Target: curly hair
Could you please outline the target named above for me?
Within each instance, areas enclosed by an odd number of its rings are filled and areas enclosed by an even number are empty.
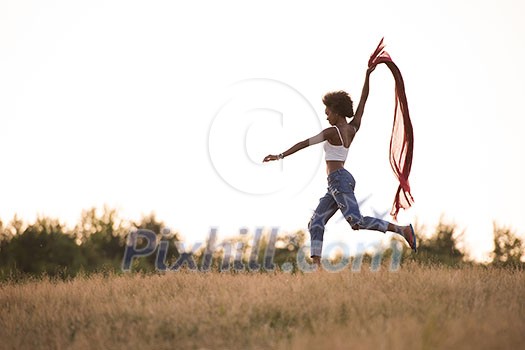
[[[337,91],[335,92],[330,92],[326,94],[323,98],[323,102],[326,107],[328,107],[336,113],[340,115],[351,119],[354,115],[353,106],[353,102],[351,98],[347,92],[343,91]]]

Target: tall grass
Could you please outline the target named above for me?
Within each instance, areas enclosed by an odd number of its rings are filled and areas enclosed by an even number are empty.
[[[488,269],[481,267],[452,269],[404,264],[398,272],[386,271],[372,272],[363,266],[362,272],[318,273],[303,274],[271,273],[204,273],[180,272],[161,275],[123,275],[79,277],[66,282],[45,280],[0,285],[0,348],[11,349],[105,349],[136,348],[173,349],[279,348],[426,349],[464,348],[501,349],[521,346],[525,340],[525,272],[518,270]]]

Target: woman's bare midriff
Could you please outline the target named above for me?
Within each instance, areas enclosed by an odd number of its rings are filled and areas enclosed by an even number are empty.
[[[327,174],[329,174],[336,170],[344,168],[344,162],[342,161],[326,161],[327,169]]]

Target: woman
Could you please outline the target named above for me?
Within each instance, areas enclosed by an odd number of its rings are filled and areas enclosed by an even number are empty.
[[[355,182],[354,178],[344,167],[350,145],[360,127],[365,105],[369,92],[369,77],[375,66],[367,69],[360,101],[355,114],[353,112],[353,102],[348,94],[344,91],[330,92],[323,97],[327,119],[332,127],[326,128],[317,135],[298,143],[279,155],[267,155],[262,162],[272,161],[282,159],[304,148],[324,141],[325,156],[328,178],[328,191],[321,199],[308,225],[308,229],[311,236],[311,256],[315,264],[320,265],[322,247],[325,225],[337,210],[341,211],[353,230],[366,229],[384,232],[389,231],[402,235],[415,252],[417,248],[416,237],[412,225],[401,226],[376,218],[361,215],[357,201],[354,194]],[[348,123],[346,118],[354,118]]]

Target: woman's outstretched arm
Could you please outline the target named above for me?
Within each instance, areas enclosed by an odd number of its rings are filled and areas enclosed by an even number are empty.
[[[330,137],[334,136],[335,130],[333,127],[324,130],[318,134],[314,136],[303,141],[299,142],[291,147],[287,150],[281,153],[282,157],[283,158],[309,146],[322,142],[326,140]],[[278,155],[268,155],[263,159],[263,163],[264,162],[272,161],[280,159]]]
[[[375,65],[371,68],[367,68],[366,75],[364,84],[361,95],[359,104],[352,120],[349,124],[355,128],[356,132],[360,129],[361,121],[363,115],[365,106],[369,93],[369,79],[371,72],[375,69]]]

